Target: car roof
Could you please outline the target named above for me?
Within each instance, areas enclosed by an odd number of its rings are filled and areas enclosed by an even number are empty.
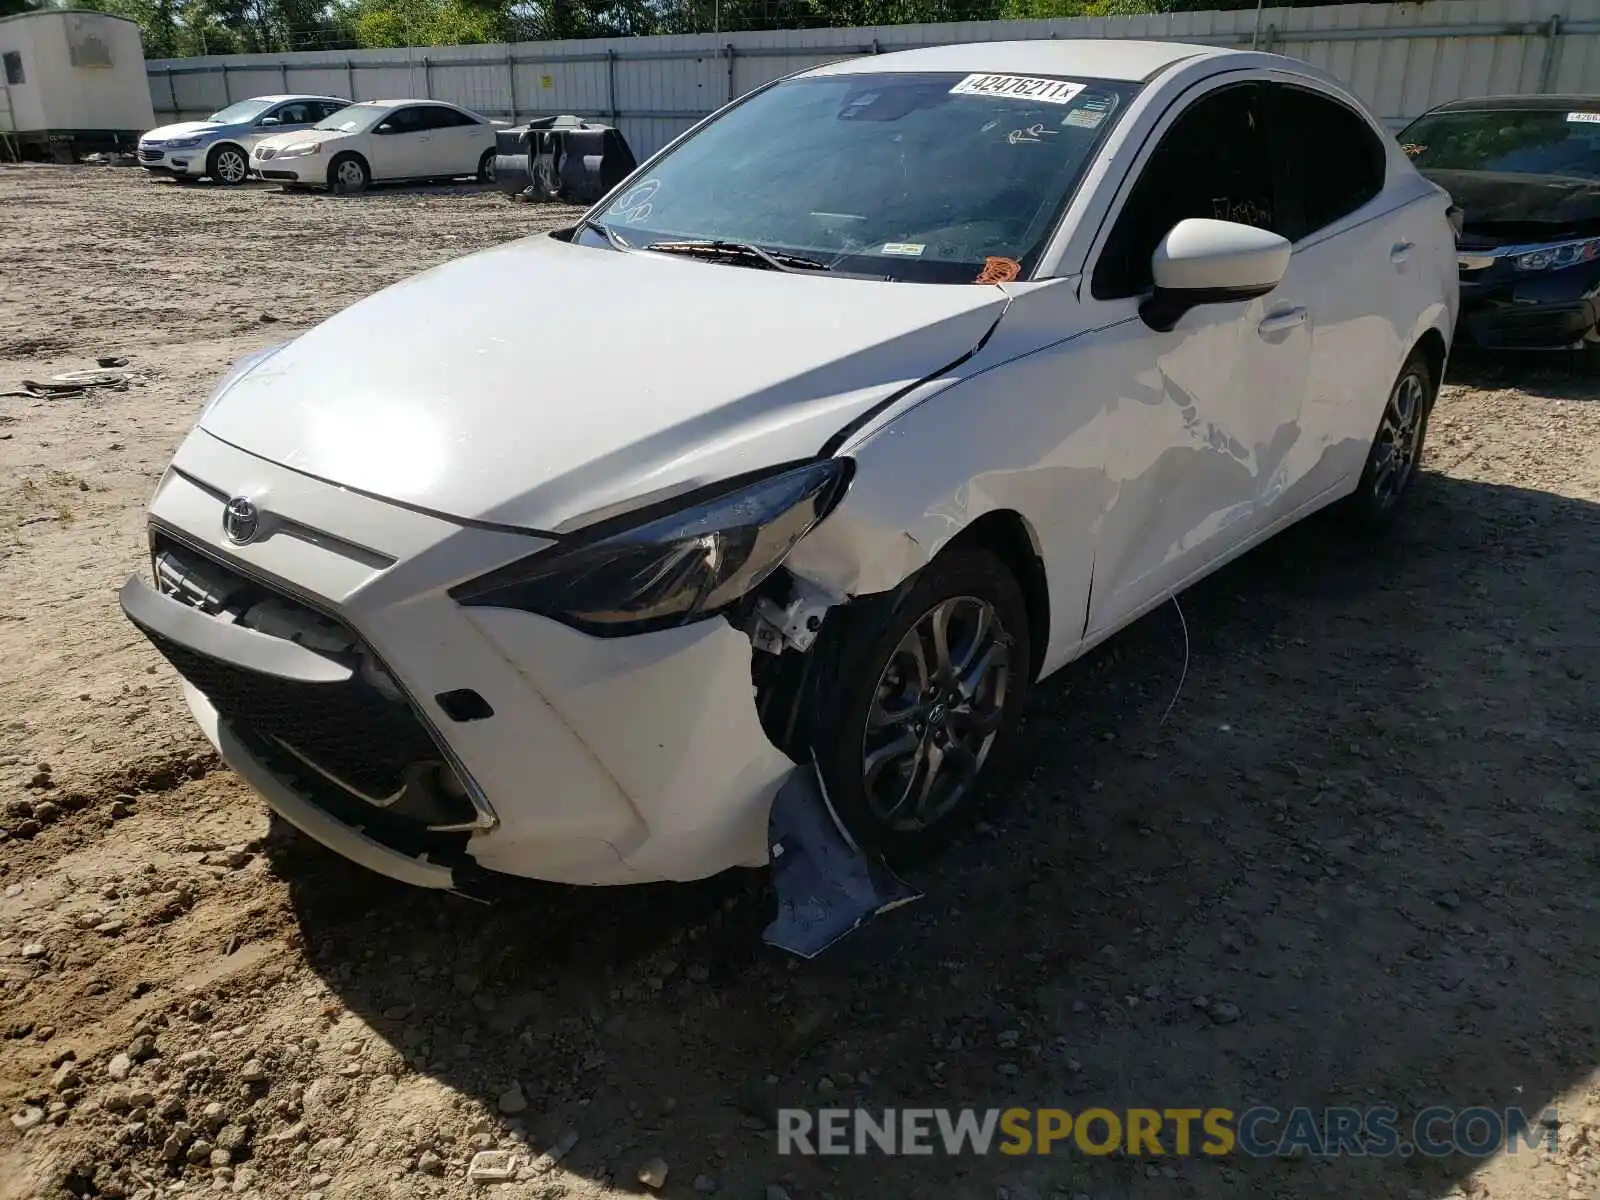
[[[299,100],[327,100],[348,103],[339,97],[319,94],[271,94],[249,97],[250,100],[265,102],[277,102]]]
[[[1087,38],[1083,39],[1044,39],[967,43],[861,56],[817,68],[804,74],[811,76],[887,72],[969,72],[1062,75],[1125,81],[1145,81],[1176,63],[1192,58],[1225,56],[1239,52],[1219,48],[1173,42]]]
[[[1437,106],[1429,112],[1526,110],[1541,111],[1568,111],[1578,109],[1600,110],[1600,96],[1571,94],[1514,94],[1457,99]]]
[[[398,98],[396,99],[368,100],[356,102],[366,106],[384,108],[395,108],[403,106],[435,106],[455,109],[460,107],[449,102],[429,99],[414,99]]]

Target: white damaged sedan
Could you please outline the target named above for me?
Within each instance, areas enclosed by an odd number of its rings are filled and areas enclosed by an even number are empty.
[[[1352,94],[1316,69],[1277,56],[1164,43],[1037,41],[956,46],[853,59],[780,80],[730,105],[652,159],[573,228],[477,253],[383,290],[279,348],[240,363],[215,392],[159,485],[149,517],[153,575],[128,581],[122,607],[184,677],[190,709],[229,763],[289,822],[360,864],[418,885],[465,888],[481,870],[583,884],[689,879],[774,858],[773,804],[781,789],[890,862],[927,850],[970,820],[1032,685],[1213,569],[1336,500],[1356,522],[1381,527],[1399,510],[1415,474],[1456,315],[1457,269],[1447,201]]]

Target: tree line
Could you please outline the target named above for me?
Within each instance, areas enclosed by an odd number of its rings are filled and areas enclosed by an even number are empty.
[[[60,6],[92,9],[129,17],[140,25],[147,58],[166,58],[213,54],[491,43],[550,39],[1026,18],[1130,15],[1154,12],[1254,8],[1257,0],[67,0]],[[0,16],[51,6],[38,0],[0,0]],[[1286,0],[1267,0],[1276,8]],[[1315,0],[1287,0],[1290,5]]]

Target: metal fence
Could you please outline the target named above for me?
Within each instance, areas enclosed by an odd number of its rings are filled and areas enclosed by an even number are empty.
[[[1045,38],[1141,38],[1267,49],[1309,61],[1341,77],[1395,127],[1440,101],[1490,93],[1600,91],[1600,0],[1433,0],[1418,4],[1366,4],[1135,16],[793,30],[381,50],[317,51],[150,61],[148,67],[154,107],[163,120],[201,117],[234,100],[265,93],[307,92],[361,99],[416,97],[443,99],[510,121],[563,112],[617,123],[639,155],[649,154],[714,109],[775,77],[840,58],[953,42]]]

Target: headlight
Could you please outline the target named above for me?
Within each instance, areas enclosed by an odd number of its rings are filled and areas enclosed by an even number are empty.
[[[167,140],[163,144],[166,149],[177,149],[192,148],[200,145],[203,140],[200,136],[187,137]]]
[[[1600,255],[1600,239],[1587,239],[1543,246],[1513,257],[1514,266],[1520,271],[1531,272],[1566,268],[1593,260]]]
[[[322,144],[318,142],[306,142],[289,145],[278,150],[276,157],[282,158],[315,155],[322,153]]]
[[[597,636],[620,636],[683,625],[727,609],[763,581],[841,498],[851,472],[850,460],[830,459],[791,469],[718,493],[614,532],[599,529],[597,538],[576,546],[558,545],[451,589],[451,596],[463,605],[513,608],[542,615]],[[613,526],[640,521],[636,515],[603,524]]]

